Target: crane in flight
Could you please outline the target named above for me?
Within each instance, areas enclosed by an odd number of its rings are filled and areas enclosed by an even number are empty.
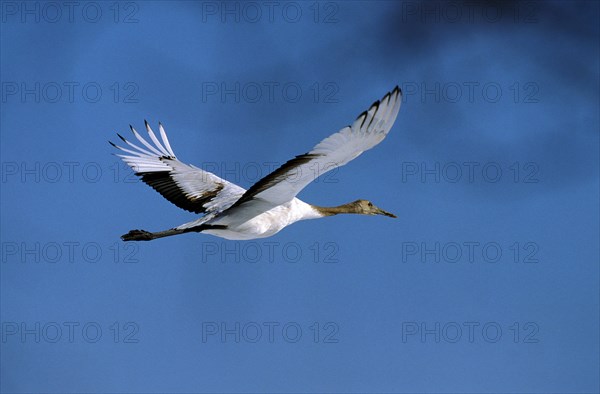
[[[402,93],[397,85],[393,90],[371,105],[369,109],[360,114],[352,124],[326,138],[308,152],[293,158],[246,190],[211,173],[178,160],[171,147],[163,126],[159,123],[160,141],[146,121],[145,126],[152,144],[146,140],[130,125],[131,131],[142,146],[136,145],[117,134],[127,147],[108,142],[123,153],[117,155],[135,171],[136,175],[176,206],[191,212],[204,215],[198,219],[164,231],[152,232],[141,230],[132,230],[121,237],[123,241],[144,241],[191,232],[201,232],[232,240],[248,240],[268,237],[299,220],[314,219],[340,214],[382,215],[396,217],[366,200],[358,200],[335,207],[322,207],[306,203],[295,197],[300,191],[319,176],[332,169],[344,165],[381,142],[393,126],[401,105]]]

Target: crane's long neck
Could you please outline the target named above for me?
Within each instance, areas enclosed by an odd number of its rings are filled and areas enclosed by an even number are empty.
[[[358,213],[353,203],[345,204],[333,207],[323,207],[319,206],[311,205],[313,209],[317,211],[321,216],[331,216],[341,214],[354,214]]]

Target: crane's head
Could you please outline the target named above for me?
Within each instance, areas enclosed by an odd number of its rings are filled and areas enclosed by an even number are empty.
[[[375,206],[373,203],[367,200],[357,200],[349,204],[355,209],[355,213],[367,215],[382,215],[394,218],[396,218],[395,215]]]

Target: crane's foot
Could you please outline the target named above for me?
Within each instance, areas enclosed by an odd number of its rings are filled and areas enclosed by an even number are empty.
[[[120,237],[124,241],[147,241],[155,239],[155,237],[153,233],[143,230],[132,230],[125,234]]]

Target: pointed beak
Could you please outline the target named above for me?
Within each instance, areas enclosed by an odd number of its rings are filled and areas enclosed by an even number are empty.
[[[398,217],[391,213],[379,208],[377,214],[382,215],[388,216],[389,217],[396,218]]]

